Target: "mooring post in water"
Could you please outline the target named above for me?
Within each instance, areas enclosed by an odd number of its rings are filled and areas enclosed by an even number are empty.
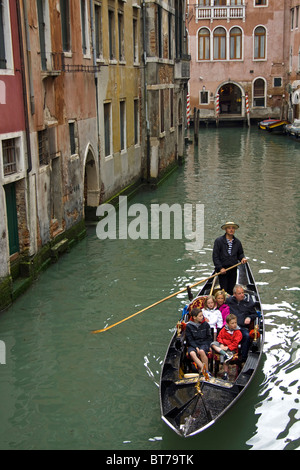
[[[250,113],[249,106],[248,93],[246,93],[245,96],[246,111],[247,119],[248,127],[250,127]]]
[[[5,341],[0,340],[0,364],[6,364],[6,346],[4,342]]]
[[[195,143],[198,143],[198,131],[199,125],[198,112],[195,106],[194,111],[194,139]]]
[[[216,113],[216,127],[220,126],[219,125],[219,119],[220,109],[220,105],[219,100],[220,102],[220,96],[218,92],[216,95],[215,115]]]

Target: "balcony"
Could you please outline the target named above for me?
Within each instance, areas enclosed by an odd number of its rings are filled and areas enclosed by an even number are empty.
[[[245,10],[246,8],[244,4],[239,6],[196,6],[196,21],[209,19],[210,21],[223,19],[229,21],[233,19],[241,19],[245,22]]]

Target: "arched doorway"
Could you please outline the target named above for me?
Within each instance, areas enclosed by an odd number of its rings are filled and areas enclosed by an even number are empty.
[[[93,153],[89,147],[86,155],[84,173],[84,206],[85,218],[89,219],[94,215],[94,219],[96,212],[95,208],[97,208],[99,204],[100,191],[99,187],[99,183],[98,170]]]
[[[219,92],[220,114],[241,115],[242,113],[242,93],[241,88],[237,85],[233,83],[226,83],[220,87]]]

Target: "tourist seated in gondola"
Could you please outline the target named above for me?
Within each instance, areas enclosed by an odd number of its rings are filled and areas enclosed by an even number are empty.
[[[242,334],[240,328],[237,323],[237,317],[233,314],[229,314],[226,319],[226,324],[221,330],[218,335],[217,340],[211,343],[211,348],[220,355],[220,361],[223,365],[224,374],[222,378],[226,381],[228,378],[228,366],[227,362],[233,359],[238,352],[238,347],[242,339]]]
[[[247,357],[250,344],[250,340],[249,331],[252,322],[256,319],[257,315],[255,307],[255,303],[250,299],[245,299],[245,290],[243,286],[236,284],[233,289],[233,295],[226,299],[226,304],[230,307],[230,312],[236,315],[237,319],[237,323],[241,330],[243,336],[241,346],[242,360],[245,361]]]
[[[208,372],[208,359],[207,354],[210,350],[210,346],[212,341],[211,328],[208,322],[204,318],[202,310],[198,308],[195,308],[190,311],[191,319],[186,325],[186,330],[187,351],[190,356],[191,360],[197,365],[199,372],[203,371],[203,367],[205,366]]]
[[[217,334],[217,329],[221,329],[223,325],[223,319],[220,310],[218,310],[216,301],[214,296],[212,295],[208,295],[205,300],[204,303],[203,315],[208,322],[210,326],[213,330],[214,340],[216,340]]]
[[[226,317],[230,314],[230,310],[229,306],[225,303],[226,301],[226,294],[224,290],[220,290],[215,293],[215,298],[217,303],[217,307],[220,311],[222,315],[223,321],[223,326],[227,325],[226,324]]]

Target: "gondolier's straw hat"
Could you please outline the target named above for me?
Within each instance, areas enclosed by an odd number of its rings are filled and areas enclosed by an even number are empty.
[[[239,227],[239,225],[234,223],[235,222],[226,222],[225,224],[221,226],[222,227],[220,228],[225,230],[227,227],[232,226],[236,229],[240,228]]]

